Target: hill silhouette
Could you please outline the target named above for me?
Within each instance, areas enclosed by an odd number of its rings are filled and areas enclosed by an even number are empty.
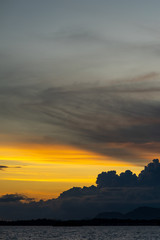
[[[72,226],[146,226],[160,226],[160,208],[143,207],[139,207],[125,214],[124,214],[117,212],[106,212],[98,214],[95,218],[91,219],[73,220],[66,220],[44,219],[36,219],[28,220],[8,221],[0,221],[0,226],[56,226],[65,226],[63,227]]]
[[[97,219],[128,219],[147,220],[160,219],[160,208],[144,207],[140,207],[135,209],[134,210],[129,212],[125,214],[123,214],[119,212],[105,212],[101,213],[96,216]]]

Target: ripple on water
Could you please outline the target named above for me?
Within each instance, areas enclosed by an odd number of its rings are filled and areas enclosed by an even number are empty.
[[[46,240],[44,239],[51,240],[105,240],[136,240],[134,239],[143,240],[160,240],[160,227],[132,226],[112,226],[100,227],[102,226],[94,227],[27,227],[29,226],[23,227],[16,227],[0,226],[0,240]]]

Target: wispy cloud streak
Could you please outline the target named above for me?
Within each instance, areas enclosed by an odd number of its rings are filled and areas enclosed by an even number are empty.
[[[20,86],[1,89],[1,93],[0,106],[5,102],[5,107],[2,108],[1,115],[1,119],[3,123],[3,127],[2,131],[9,129],[9,132],[14,134],[14,128],[15,124],[17,133],[22,131],[26,134],[30,134],[31,137],[38,136],[40,142],[45,144],[50,143],[59,143],[73,145],[113,157],[130,161],[132,161],[137,155],[135,148],[147,148],[147,143],[159,145],[160,139],[159,135],[160,123],[160,98],[154,93],[160,91],[159,79],[159,73],[149,73],[136,78],[131,81],[111,82],[102,85],[94,84],[77,84],[64,87],[51,87],[46,89],[42,88]],[[113,148],[110,143],[115,143]]]

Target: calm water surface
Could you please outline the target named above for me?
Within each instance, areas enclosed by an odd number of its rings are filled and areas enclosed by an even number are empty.
[[[112,227],[113,226],[101,227],[64,227],[10,227],[6,226],[4,227],[0,226],[0,240],[52,240],[50,239],[59,240],[113,240],[111,239],[120,240],[133,240],[131,239],[144,240],[146,239],[151,240],[160,240],[160,227],[132,226],[128,227],[124,226],[124,227],[120,226]]]

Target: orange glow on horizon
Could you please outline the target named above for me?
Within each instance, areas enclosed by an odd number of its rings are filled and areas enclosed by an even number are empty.
[[[64,145],[50,145],[26,144],[20,143],[22,144],[6,145],[0,145],[0,157],[1,165],[6,165],[9,167],[1,171],[0,178],[1,182],[3,182],[3,186],[1,189],[1,195],[9,192],[12,193],[23,193],[30,197],[34,197],[37,199],[41,198],[46,199],[56,197],[65,190],[74,187],[72,186],[79,187],[95,185],[96,181],[97,175],[103,171],[116,170],[118,174],[123,171],[129,169],[138,174],[142,168],[131,163],[119,161],[110,157],[102,155],[89,151],[76,148],[76,147]]]
[[[83,164],[100,165],[121,167],[124,166],[135,166],[135,164],[117,160],[112,158],[113,157],[103,155],[89,151],[66,145],[51,145],[25,144],[21,144],[18,146],[0,146],[0,160],[7,160],[12,161],[12,160],[16,161],[32,163],[40,163],[70,164]]]

